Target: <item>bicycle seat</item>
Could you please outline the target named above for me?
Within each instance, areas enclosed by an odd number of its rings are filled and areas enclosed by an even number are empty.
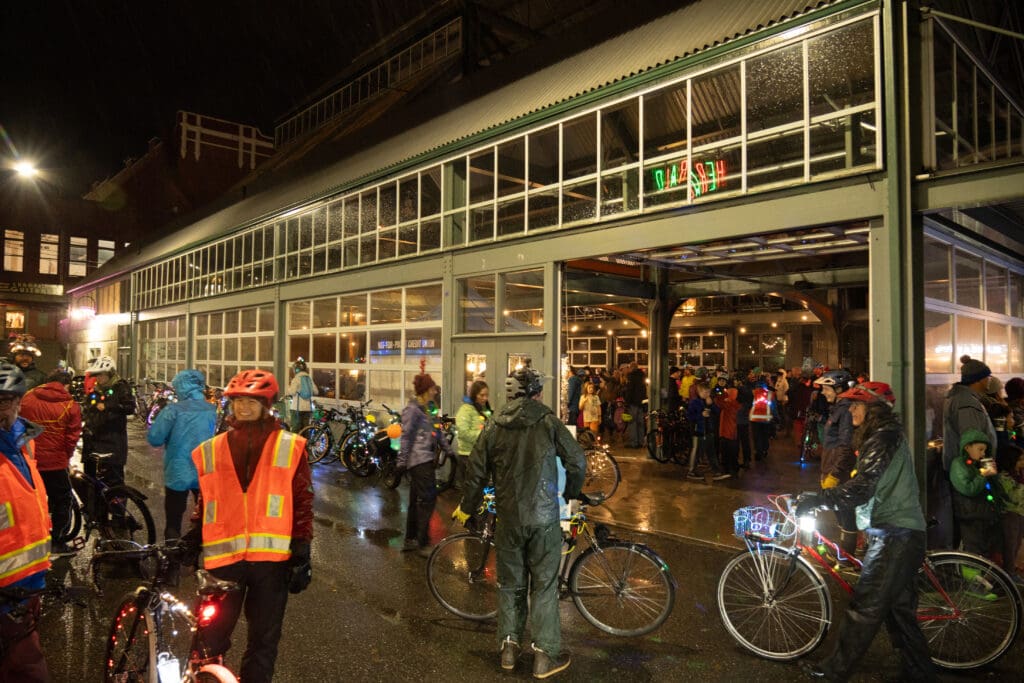
[[[115,455],[111,452],[102,453],[98,452],[92,452],[83,457],[99,460],[108,459]]]
[[[200,595],[209,595],[223,593],[240,590],[241,586],[237,583],[233,581],[220,579],[214,576],[205,570],[199,569],[196,573],[198,584],[198,591]]]

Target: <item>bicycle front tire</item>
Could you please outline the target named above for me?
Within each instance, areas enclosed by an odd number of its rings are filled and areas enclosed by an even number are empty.
[[[915,581],[918,598],[917,622],[929,643],[933,662],[940,667],[959,670],[972,669],[993,663],[1005,654],[1013,644],[1019,631],[1022,608],[1020,595],[1011,578],[999,567],[983,557],[957,551],[930,552]]]
[[[432,594],[445,609],[462,618],[477,621],[489,620],[496,616],[498,594],[496,560],[496,551],[491,543],[472,533],[460,533],[446,538],[438,543],[427,562],[427,582]]]
[[[306,439],[306,449],[307,462],[312,465],[320,462],[331,450],[333,446],[333,434],[329,426],[325,425],[309,425],[300,430],[299,435]]]
[[[647,433],[646,444],[649,455],[654,459],[660,463],[667,463],[671,458],[671,449],[665,432],[657,429],[653,429]]]
[[[152,646],[149,638],[152,631],[152,617],[145,605],[148,600],[148,593],[144,596],[134,593],[123,596],[112,620],[107,640],[104,673],[104,680],[110,683],[121,680],[142,681],[150,680]]]
[[[150,545],[156,543],[156,530],[153,518],[144,501],[144,495],[136,489],[126,486],[116,486],[105,490],[103,494],[105,505],[102,519],[98,520],[99,531],[104,538],[130,540],[143,545]]]
[[[577,558],[573,565],[568,579],[570,593],[577,608],[587,621],[599,629],[613,635],[627,637],[644,635],[660,627],[669,616],[674,606],[675,583],[664,561],[648,547],[623,541],[611,541],[600,546],[591,546]]]
[[[358,436],[346,442],[343,448],[342,461],[346,468],[354,475],[364,478],[374,473],[378,469],[372,458],[372,449],[365,437]]]
[[[613,456],[601,449],[593,449],[585,452],[586,460],[586,470],[583,491],[588,493],[601,492],[606,500],[611,497],[616,491],[621,480],[621,474],[619,466]]]
[[[53,535],[53,544],[59,544],[67,543],[77,537],[81,529],[83,518],[82,508],[74,494],[72,494],[68,510],[69,518],[69,523],[62,533],[56,531]]]
[[[805,559],[778,548],[767,546],[740,553],[727,564],[720,577],[717,592],[719,612],[726,629],[741,646],[758,656],[777,661],[789,661],[800,657],[816,649],[826,636],[831,619],[831,604],[827,587],[823,580]]]
[[[212,664],[207,664],[202,667],[194,676],[195,683],[238,683],[237,677],[228,669],[222,665]]]

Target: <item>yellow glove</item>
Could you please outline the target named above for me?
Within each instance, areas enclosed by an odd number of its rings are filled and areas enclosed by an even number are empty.
[[[824,480],[821,485],[822,490],[829,489],[835,487],[840,483],[838,478],[831,474],[828,474]]]
[[[456,507],[452,514],[452,519],[457,521],[464,526],[470,517],[468,513],[462,511],[461,507]]]

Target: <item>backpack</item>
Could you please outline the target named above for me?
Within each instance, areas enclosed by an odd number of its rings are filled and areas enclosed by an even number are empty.
[[[299,398],[303,400],[308,401],[313,397],[313,384],[310,378],[307,374],[300,375],[300,385],[297,393]]]

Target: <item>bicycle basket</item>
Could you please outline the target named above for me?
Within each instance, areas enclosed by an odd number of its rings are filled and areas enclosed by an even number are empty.
[[[796,526],[784,513],[777,509],[760,506],[749,506],[738,509],[733,513],[734,521],[734,535],[741,540],[746,540],[746,533],[752,533],[770,539],[786,539],[792,537],[796,530]]]

